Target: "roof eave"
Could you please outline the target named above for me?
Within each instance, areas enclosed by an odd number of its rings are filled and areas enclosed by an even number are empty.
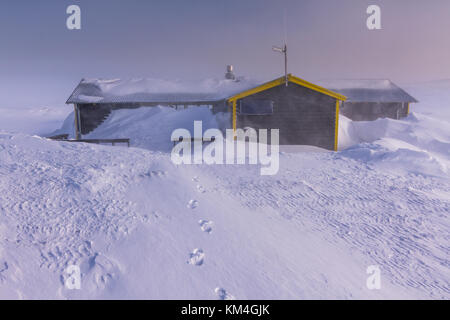
[[[124,104],[145,105],[204,105],[217,104],[226,101],[226,99],[210,100],[183,101],[101,101],[97,102],[79,101],[69,99],[66,104],[81,104],[79,105],[86,104],[92,105],[119,104]]]
[[[346,101],[347,97],[343,95],[333,91],[320,86],[314,84],[300,78],[296,77],[292,75],[289,75],[289,79],[290,81],[306,87],[318,92],[319,92],[337,99],[338,100],[342,101]]]
[[[288,81],[313,90],[332,97],[338,100],[342,101],[346,101],[347,97],[338,93],[332,91],[299,78],[289,74],[288,77]],[[232,102],[249,96],[272,88],[281,85],[285,83],[285,77],[281,77],[269,82],[268,82],[256,87],[242,92],[227,99],[227,101]]]
[[[73,102],[71,102],[71,100],[73,97],[76,91],[81,84],[84,80],[84,79],[85,78],[81,79],[77,86],[75,88],[70,96],[66,102],[66,104],[76,104]]]
[[[345,101],[348,103],[419,103],[419,101],[414,99],[412,100],[401,100],[393,101],[395,100],[389,101],[383,101],[375,100],[377,101],[371,100],[354,100],[350,98]]]

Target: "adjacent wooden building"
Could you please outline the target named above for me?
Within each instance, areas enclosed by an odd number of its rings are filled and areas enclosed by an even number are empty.
[[[339,109],[342,102],[346,100],[345,96],[306,81],[289,74],[287,78],[282,77],[260,85],[242,79],[230,80],[223,80],[214,85],[214,90],[181,90],[175,85],[172,90],[164,89],[147,90],[149,84],[145,80],[126,82],[119,80],[82,80],[66,103],[74,104],[76,135],[77,139],[91,132],[107,118],[112,110],[118,109],[159,106],[210,106],[213,113],[228,114],[229,121],[223,123],[220,129],[224,130],[229,128],[233,129],[251,127],[255,129],[280,129],[280,145],[310,145],[332,150],[337,150],[339,116]]]
[[[345,96],[316,85],[289,74],[287,84],[285,76],[230,97],[228,101],[232,106],[233,129],[249,127],[256,129],[280,129],[280,145],[309,145],[337,151],[338,139],[339,111],[341,103],[347,100]]]
[[[355,121],[369,121],[384,117],[398,119],[408,115],[410,103],[418,102],[402,89],[388,80],[344,80],[322,81],[319,86],[289,74],[269,82],[261,84],[239,78],[183,86],[178,82],[161,82],[161,80],[141,79],[128,81],[116,80],[82,80],[66,103],[74,105],[75,115],[76,138],[80,139],[100,125],[108,117],[112,110],[160,106],[169,106],[177,108],[191,106],[209,106],[213,113],[220,116],[223,121],[219,125],[222,130],[231,128],[280,129],[280,145],[309,145],[337,151],[338,139],[339,113]]]
[[[401,119],[407,116],[410,111],[410,104],[419,102],[401,88],[389,80],[381,79],[370,79],[366,80],[335,80],[318,82],[330,89],[346,96],[347,100],[341,106],[341,114],[354,121],[372,121],[381,118]]]

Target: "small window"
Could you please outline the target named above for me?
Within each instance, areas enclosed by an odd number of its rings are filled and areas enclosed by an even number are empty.
[[[245,99],[240,100],[240,108],[239,113],[242,115],[271,115],[273,114],[273,110],[274,102],[270,100]]]

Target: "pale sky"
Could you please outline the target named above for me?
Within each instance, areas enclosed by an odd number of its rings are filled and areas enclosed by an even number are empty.
[[[283,74],[283,57],[271,50],[272,45],[282,45],[284,38],[284,11],[287,11],[287,36],[289,51],[289,72],[308,80],[331,78],[388,78],[398,82],[413,82],[450,78],[450,1],[446,0],[290,0],[48,0],[44,1],[2,0],[0,4],[0,95],[3,107],[27,107],[63,104],[81,78],[86,77],[121,78],[146,77],[191,79],[223,77],[226,64],[234,64],[236,74],[268,81]],[[81,7],[82,29],[77,32],[66,29],[66,7],[75,3]],[[366,26],[366,9],[371,3],[381,6],[382,30],[369,31]]]

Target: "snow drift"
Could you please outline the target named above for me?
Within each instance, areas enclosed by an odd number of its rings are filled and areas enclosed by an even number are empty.
[[[261,178],[257,166],[173,166],[167,154],[132,148],[116,148],[59,142],[18,134],[1,134],[0,139],[0,157],[2,181],[0,188],[1,234],[0,267],[0,298],[97,298],[220,299],[231,296],[238,299],[363,298],[448,298],[448,263],[446,251],[450,186],[448,179],[426,178],[367,169],[364,163],[341,158],[331,153],[282,154],[279,175]],[[383,290],[370,291],[366,287],[366,267],[378,264],[383,272]],[[69,290],[63,285],[68,276],[65,271],[69,265],[79,265],[82,272],[82,290]]]
[[[92,134],[107,138],[129,137],[133,140],[134,148],[111,147],[50,141],[41,137],[3,132],[0,136],[0,298],[43,298],[70,299],[79,298],[220,299],[385,298],[398,299],[405,298],[450,299],[449,274],[450,195],[449,156],[450,131],[449,120],[440,113],[422,113],[420,104],[408,118],[401,120],[382,119],[369,123],[357,123],[341,117],[340,136],[341,152],[281,153],[279,175],[260,177],[258,166],[176,166],[171,163],[164,140],[171,127],[189,127],[198,118],[213,128],[216,120],[207,108],[178,111],[166,108],[152,108],[129,111],[117,111]],[[69,265],[80,266],[82,274],[82,290],[69,290],[64,286]],[[382,290],[369,290],[366,285],[367,267],[380,266]],[[69,129],[74,123],[69,116],[62,129]]]
[[[450,154],[450,122],[443,120],[437,120],[431,117],[415,113],[411,113],[407,118],[402,120],[380,119],[370,122],[354,122],[342,116],[340,122],[340,135],[339,146],[342,151],[339,156],[357,159],[363,162],[383,166],[387,170],[402,170],[409,172],[439,175],[448,173]]]

